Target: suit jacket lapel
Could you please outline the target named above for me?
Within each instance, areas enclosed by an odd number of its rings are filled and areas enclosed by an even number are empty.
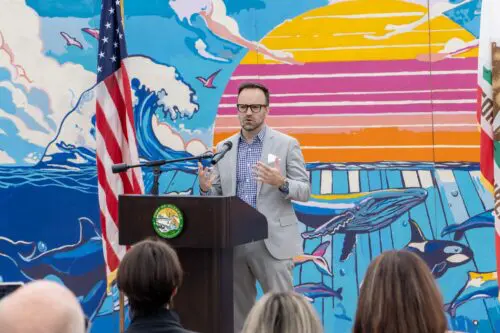
[[[221,170],[230,170],[230,177],[228,180],[230,183],[230,195],[236,195],[236,182],[237,162],[237,158],[238,146],[240,138],[240,134],[239,133],[235,135],[234,136],[231,141],[233,145],[231,150],[227,153],[226,157],[227,157],[228,168],[224,168]]]
[[[271,151],[274,135],[273,131],[270,127],[266,127],[266,132],[264,138],[263,147],[260,161],[267,165],[267,159],[268,155]],[[257,197],[259,194],[262,186],[262,182],[257,182]]]

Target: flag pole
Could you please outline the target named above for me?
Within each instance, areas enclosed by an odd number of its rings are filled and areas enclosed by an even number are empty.
[[[126,0],[120,0],[120,5],[121,17],[122,25],[124,33],[125,33],[125,29],[124,16],[124,1]]]
[[[120,333],[124,333],[125,324],[124,305],[125,307],[124,300],[124,296],[123,292],[119,289],[119,327]],[[125,34],[124,5],[124,1],[126,0],[120,0],[121,21],[122,24],[123,34]]]
[[[120,333],[123,333],[124,331],[124,296],[122,291],[119,291],[119,316],[120,326],[119,324]]]

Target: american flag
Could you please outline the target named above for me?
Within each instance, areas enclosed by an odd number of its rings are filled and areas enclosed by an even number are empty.
[[[96,152],[97,158],[98,192],[101,225],[103,238],[103,248],[107,269],[108,282],[114,274],[126,251],[125,247],[119,245],[118,238],[119,225],[118,220],[118,194],[138,194],[143,193],[144,186],[140,169],[133,169],[117,174],[112,174],[111,165],[119,163],[137,163],[139,159],[136,141],[132,103],[130,83],[126,68],[127,53],[121,14],[120,0],[102,0],[97,68],[96,107]]]

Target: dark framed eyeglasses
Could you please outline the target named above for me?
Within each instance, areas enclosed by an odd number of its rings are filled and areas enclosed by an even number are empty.
[[[237,104],[237,108],[240,113],[246,113],[249,107],[252,113],[257,113],[261,111],[262,107],[267,107],[267,105],[265,104]]]

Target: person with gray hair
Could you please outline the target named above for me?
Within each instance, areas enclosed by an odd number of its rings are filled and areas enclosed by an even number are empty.
[[[28,283],[5,297],[0,302],[0,333],[7,333],[86,333],[86,319],[81,307],[76,297],[69,289],[64,286],[54,282],[42,280]]]
[[[294,292],[272,292],[264,295],[254,306],[250,312],[245,322],[242,333],[323,333],[323,328],[315,310],[305,297]]]

